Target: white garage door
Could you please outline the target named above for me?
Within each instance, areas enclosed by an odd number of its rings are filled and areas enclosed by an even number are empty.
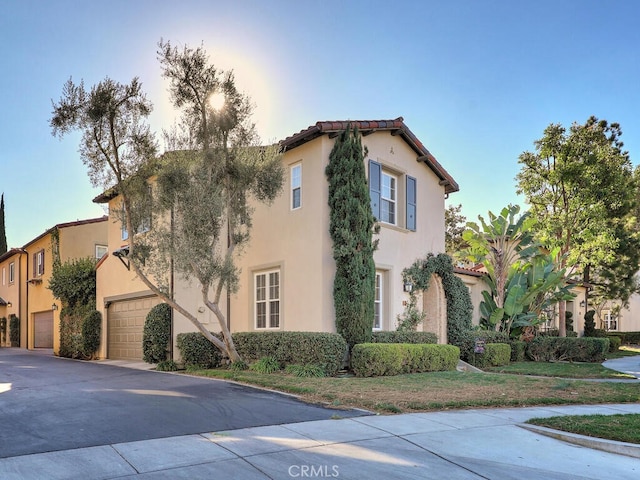
[[[53,348],[53,311],[34,313],[34,348]]]
[[[111,359],[142,360],[142,343],[144,323],[147,315],[151,308],[161,302],[158,298],[154,296],[111,302],[107,312],[107,357]]]

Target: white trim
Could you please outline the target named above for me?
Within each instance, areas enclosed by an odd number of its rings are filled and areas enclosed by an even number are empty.
[[[374,318],[373,331],[379,331],[383,329],[384,321],[384,276],[382,271],[376,271],[375,276],[375,283],[374,306]]]
[[[257,330],[280,330],[282,313],[281,288],[281,273],[280,269],[271,269],[273,270],[262,271],[254,273],[253,297],[254,311],[254,328]],[[259,326],[259,316],[263,317],[260,322],[263,326]]]

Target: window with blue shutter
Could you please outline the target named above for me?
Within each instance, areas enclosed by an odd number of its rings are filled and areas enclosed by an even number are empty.
[[[416,179],[407,175],[406,180],[406,228],[409,230],[416,231],[416,208],[417,203],[416,194]]]

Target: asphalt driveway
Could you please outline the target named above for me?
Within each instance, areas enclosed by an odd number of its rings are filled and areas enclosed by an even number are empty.
[[[359,411],[339,411],[305,403],[290,396],[222,381],[151,371],[144,371],[90,362],[75,361],[18,349],[0,348],[0,458],[102,445],[208,432],[327,419],[336,414],[347,417],[364,415]]]

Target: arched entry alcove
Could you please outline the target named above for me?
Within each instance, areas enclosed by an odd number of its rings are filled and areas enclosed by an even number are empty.
[[[422,324],[422,331],[429,332],[436,334],[438,339],[438,343],[443,344],[447,344],[447,306],[445,294],[441,277],[434,273],[429,280],[429,286],[423,293],[423,312],[426,314]]]

